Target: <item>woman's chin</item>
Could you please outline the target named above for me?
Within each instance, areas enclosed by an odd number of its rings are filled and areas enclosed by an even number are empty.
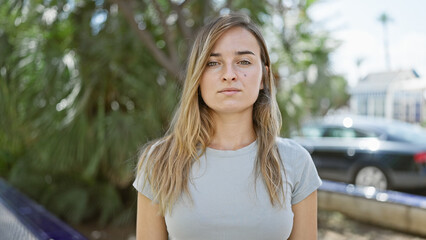
[[[220,108],[214,109],[213,109],[215,113],[220,114],[241,114],[245,112],[251,113],[252,109],[252,106],[247,107],[235,106],[225,106]]]

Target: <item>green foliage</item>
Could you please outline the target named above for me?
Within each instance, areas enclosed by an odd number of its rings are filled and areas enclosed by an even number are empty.
[[[337,48],[339,43],[330,38],[329,33],[313,30],[310,18],[306,13],[308,8],[316,1],[312,0],[302,4],[286,6],[278,4],[268,12],[275,18],[281,19],[283,26],[272,26],[273,32],[272,37],[276,37],[272,45],[272,53],[279,55],[274,67],[278,69],[277,76],[279,80],[279,91],[277,97],[284,122],[281,134],[284,136],[289,136],[291,130],[299,127],[305,117],[306,118],[326,115],[330,110],[337,109],[346,105],[349,97],[346,89],[347,84],[344,78],[333,73],[330,69],[330,54]]]
[[[166,129],[178,95],[176,82],[169,79],[162,68],[158,66],[118,14],[109,18],[102,31],[94,35],[90,22],[97,7],[90,3],[82,3],[67,13],[67,17],[59,18],[65,13],[56,2],[49,4],[30,1],[20,9],[13,8],[12,3],[0,6],[2,26],[0,38],[2,43],[1,49],[8,49],[8,55],[1,55],[0,107],[2,118],[0,141],[0,173],[14,185],[58,215],[73,223],[94,219],[105,224],[129,209],[133,209],[134,190],[130,188],[138,148],[149,139],[160,136]],[[43,16],[47,11],[57,11],[57,19],[48,24]],[[27,18],[17,25],[16,18]],[[120,222],[132,222],[132,218]],[[9,10],[15,14],[8,15]]]
[[[70,223],[95,220],[102,224],[113,223],[124,224],[134,221],[135,193],[131,186],[138,150],[146,141],[159,137],[166,131],[178,99],[184,65],[195,33],[205,20],[222,12],[239,9],[245,12],[266,29],[266,33],[278,40],[271,44],[271,51],[278,56],[274,64],[280,87],[278,97],[284,120],[283,135],[287,134],[290,127],[295,126],[307,115],[325,114],[328,110],[344,105],[347,99],[345,79],[329,73],[328,57],[335,47],[329,47],[329,35],[313,33],[310,28],[310,21],[304,12],[313,1],[283,9],[273,3],[258,1],[216,1],[188,0],[181,5],[168,1],[40,1],[0,0],[0,116],[0,175],[27,194]],[[290,10],[298,14],[296,25],[280,27],[272,25],[272,16],[279,17],[286,23]],[[132,10],[126,13],[126,6]]]

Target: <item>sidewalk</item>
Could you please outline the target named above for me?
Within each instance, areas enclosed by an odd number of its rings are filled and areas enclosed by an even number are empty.
[[[347,239],[354,240],[419,240],[426,239],[421,237],[411,235],[388,229],[387,229],[353,220],[338,212],[322,210],[319,210],[318,215],[318,229],[319,227],[318,235],[320,240],[343,240]]]

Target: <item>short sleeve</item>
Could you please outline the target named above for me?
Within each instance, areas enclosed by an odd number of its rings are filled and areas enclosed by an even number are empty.
[[[145,183],[145,178],[144,169],[142,168],[136,173],[136,177],[133,183],[133,187],[139,192],[151,200],[155,199],[151,189],[151,186],[147,180]]]
[[[147,169],[146,162],[145,160],[144,162],[140,169],[136,172],[136,176],[134,181],[133,183],[133,187],[139,192],[151,200],[155,199],[154,198],[154,195],[149,181],[145,181]],[[151,154],[153,150],[153,149],[160,143],[158,142],[153,145],[152,146],[147,155],[148,158]]]
[[[316,190],[317,190],[322,183],[312,159],[308,151],[295,141],[290,139],[278,138],[278,146],[285,170],[285,174],[287,183],[291,189],[291,204],[293,205],[298,203],[304,199]]]
[[[294,205],[300,202],[310,195],[313,192],[318,189],[322,182],[317,172],[316,168],[310,155],[308,151],[299,145],[298,149],[299,153],[298,156],[300,157],[297,160],[298,164],[296,165],[294,179],[294,186],[292,194],[292,199],[291,203]]]

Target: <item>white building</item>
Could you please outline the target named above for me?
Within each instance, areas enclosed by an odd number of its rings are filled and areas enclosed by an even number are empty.
[[[426,79],[421,77],[413,70],[402,71],[375,73],[369,74],[363,79],[350,91],[351,95],[350,104],[351,112],[355,114],[370,116],[376,116],[397,119],[408,122],[417,123],[426,122]]]

